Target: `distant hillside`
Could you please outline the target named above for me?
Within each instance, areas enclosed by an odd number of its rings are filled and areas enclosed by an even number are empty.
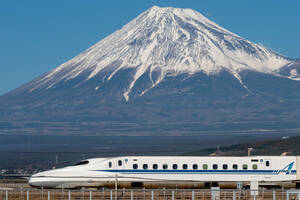
[[[215,155],[213,154],[224,156],[245,156],[247,155],[248,147],[252,147],[251,155],[280,155],[284,152],[285,152],[289,153],[286,155],[300,155],[300,136],[296,136],[298,137],[283,138],[278,140],[267,140],[258,142],[246,143],[239,144],[225,147],[226,146],[221,146],[218,148],[209,148],[193,152],[189,152],[184,154],[185,155],[195,155],[200,156],[209,155]]]

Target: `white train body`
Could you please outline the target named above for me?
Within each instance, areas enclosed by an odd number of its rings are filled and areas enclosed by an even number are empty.
[[[300,157],[294,156],[262,156],[240,157],[175,157],[139,156],[130,156],[126,157],[100,158],[90,159],[83,161],[77,165],[43,172],[35,174],[29,179],[29,184],[34,187],[55,188],[94,187],[105,186],[105,184],[112,184],[116,182],[121,183],[153,183],[157,184],[171,182],[180,184],[186,182],[280,182],[300,180]]]

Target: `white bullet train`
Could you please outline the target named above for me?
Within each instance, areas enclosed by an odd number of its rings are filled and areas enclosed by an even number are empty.
[[[33,187],[44,188],[69,188],[92,187],[96,188],[105,187],[114,187],[116,183],[118,187],[127,187],[132,186],[151,187],[171,184],[181,187],[187,186],[198,187],[213,183],[250,184],[254,183],[262,185],[266,183],[271,184],[275,183],[296,182],[300,180],[300,156],[262,156],[240,157],[189,157],[183,156],[179,157],[145,156],[127,156],[123,157],[103,158],[88,159],[84,160],[76,165],[33,174],[28,183]]]

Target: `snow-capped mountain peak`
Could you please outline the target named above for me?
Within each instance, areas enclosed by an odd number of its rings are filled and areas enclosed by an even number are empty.
[[[123,27],[64,64],[0,97],[0,129],[3,133],[58,134],[83,134],[115,136],[126,135],[160,135],[178,135],[193,136],[199,134],[210,134],[217,135],[221,132],[225,134],[240,133],[267,133],[289,134],[300,129],[296,120],[300,113],[300,60],[286,58],[262,46],[251,42],[221,27],[194,10],[174,8],[162,8],[154,6],[141,14]]]
[[[151,76],[152,86],[144,90],[141,95],[157,85],[169,74],[176,76],[178,74],[184,73],[193,74],[200,71],[208,74],[216,74],[225,69],[233,74],[243,84],[238,74],[243,70],[251,70],[266,73],[277,73],[279,69],[292,61],[260,45],[251,42],[225,29],[211,21],[201,14],[191,9],[185,9],[168,7],[164,8],[154,6],[144,12],[120,29],[102,40],[74,58],[58,67],[39,80],[39,83],[33,90],[37,88],[50,88],[59,82],[73,79],[80,75],[86,76],[85,82],[94,77],[100,72],[109,68],[113,68],[107,76],[107,81],[111,80],[119,70],[131,68],[135,70],[132,80],[123,95],[128,102],[130,93],[136,82],[145,72],[150,71],[150,76],[153,71],[159,72],[158,78],[154,79]],[[103,80],[98,80],[100,85]]]

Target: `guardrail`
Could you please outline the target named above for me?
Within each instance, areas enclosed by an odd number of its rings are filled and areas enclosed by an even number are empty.
[[[47,190],[43,189],[39,190],[20,190],[15,189],[13,190],[0,190],[0,200],[14,200],[18,199],[29,200],[53,200],[64,199],[68,200],[77,199],[84,199],[88,200],[101,199],[105,200],[126,199],[134,200],[135,199],[149,199],[153,200],[160,199],[168,199],[172,200],[179,199],[185,199],[194,200],[199,199],[206,200],[239,200],[250,199],[257,200],[255,199],[286,200],[300,200],[300,190],[259,190],[257,196],[255,195],[253,196],[251,192],[257,193],[257,191],[243,190],[228,190],[223,189],[219,190],[199,189],[192,190],[190,189],[142,189],[121,189],[115,190],[111,189],[93,190]]]

